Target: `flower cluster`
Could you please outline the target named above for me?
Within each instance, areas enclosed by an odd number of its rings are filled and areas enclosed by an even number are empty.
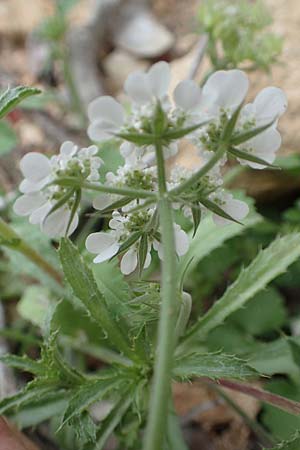
[[[97,155],[98,149],[95,145],[85,148],[80,149],[70,141],[66,141],[61,146],[59,155],[54,156],[50,159],[41,153],[33,152],[28,153],[20,160],[20,168],[24,178],[19,187],[19,189],[23,195],[17,199],[14,205],[14,212],[21,216],[29,216],[30,223],[39,225],[44,232],[51,237],[58,237],[71,234],[76,228],[78,224],[78,204],[79,191],[74,187],[70,187],[60,186],[54,182],[59,178],[71,177],[80,180],[87,180],[95,183],[99,178],[99,171],[102,161]]]
[[[258,169],[271,165],[282,142],[277,128],[278,120],[285,110],[288,103],[284,94],[279,88],[270,87],[261,91],[252,103],[243,105],[248,89],[248,80],[245,74],[240,70],[220,71],[209,77],[202,89],[194,81],[186,80],[178,84],[171,99],[168,94],[171,73],[168,63],[160,62],[153,65],[147,73],[139,72],[131,74],[125,82],[125,90],[132,103],[129,114],[113,97],[103,96],[93,101],[88,110],[89,120],[88,135],[94,141],[101,142],[113,137],[118,140],[124,163],[115,173],[107,173],[104,184],[99,183],[99,171],[102,161],[97,155],[99,149],[95,146],[80,150],[71,142],[63,143],[59,155],[49,159],[39,153],[28,153],[21,161],[21,170],[25,178],[19,187],[23,195],[15,202],[15,213],[30,216],[31,223],[38,223],[49,236],[59,236],[72,233],[77,225],[81,190],[98,187],[101,193],[94,198],[92,206],[103,214],[111,213],[108,232],[101,231],[91,234],[86,241],[87,250],[96,255],[94,262],[99,263],[117,255],[121,256],[121,269],[124,274],[132,273],[138,266],[140,270],[150,265],[152,248],[163,258],[163,248],[161,243],[159,214],[157,206],[159,188],[158,147],[162,153],[162,161],[176,155],[181,138],[189,139],[197,150],[200,162],[191,169],[172,164],[167,171],[167,195],[174,209],[180,209],[198,225],[203,213],[211,212],[217,224],[243,220],[249,211],[247,204],[235,198],[223,188],[222,169],[228,158],[233,157],[240,163]],[[173,224],[177,255],[181,256],[187,251],[189,243],[188,237],[178,224]]]

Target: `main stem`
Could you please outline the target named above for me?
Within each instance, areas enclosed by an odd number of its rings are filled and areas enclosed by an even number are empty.
[[[143,449],[146,450],[161,450],[163,449],[167,426],[170,389],[172,362],[174,350],[174,333],[176,322],[178,306],[177,301],[177,280],[176,276],[177,268],[173,222],[172,206],[167,196],[166,179],[162,145],[156,144],[156,154],[158,170],[159,194],[159,213],[164,257],[162,267],[161,309],[158,330],[157,350],[154,367],[154,372],[152,390],[150,401],[148,419]]]

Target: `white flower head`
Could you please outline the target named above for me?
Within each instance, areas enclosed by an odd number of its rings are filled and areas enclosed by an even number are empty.
[[[139,71],[131,73],[125,82],[124,88],[126,92],[136,105],[140,106],[153,103],[157,100],[164,100],[167,95],[171,74],[169,64],[165,62],[161,61],[151,66],[147,73]]]
[[[66,188],[58,186],[53,183],[57,177],[61,176],[81,178],[90,181],[97,181],[99,178],[99,168],[103,161],[96,155],[98,151],[96,146],[80,149],[70,141],[62,143],[59,155],[54,156],[49,160],[45,155],[35,152],[28,153],[20,160],[20,168],[24,178],[19,188],[23,195],[17,199],[14,205],[14,210],[16,214],[23,216],[29,216],[29,221],[34,224],[39,224],[42,230],[51,237],[59,237],[64,235],[73,233],[78,224],[78,212],[74,213],[72,219],[72,206],[74,202],[74,194],[71,195],[62,206],[56,209],[55,206],[60,199],[67,194]]]

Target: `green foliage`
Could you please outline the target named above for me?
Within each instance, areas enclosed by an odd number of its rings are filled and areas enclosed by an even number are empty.
[[[22,86],[18,86],[18,87],[6,90],[0,97],[0,120],[6,115],[13,109],[23,100],[33,95],[39,94],[41,92],[39,89]]]
[[[123,329],[119,328],[108,310],[105,299],[98,289],[92,273],[88,266],[83,260],[77,248],[71,242],[66,239],[62,239],[59,252],[61,261],[65,276],[73,291],[76,296],[81,302],[87,313],[92,320],[96,322],[107,335],[109,341],[118,349],[126,355],[134,357],[133,351],[130,347],[128,340],[128,336]]]
[[[18,139],[16,134],[12,127],[11,127],[7,121],[3,121],[1,122],[0,123],[0,156],[1,156],[10,152],[17,145]]]
[[[295,436],[290,440],[289,441],[283,442],[271,450],[298,450],[300,447],[300,439],[298,431]],[[263,449],[266,450],[268,449]]]
[[[274,436],[280,440],[287,440],[292,439],[296,431],[300,430],[300,417],[292,415],[270,405],[265,405],[263,410],[262,417],[263,424],[271,431]],[[272,393],[278,394],[291,399],[300,401],[300,390],[299,386],[289,381],[282,379],[269,381],[265,388]],[[294,449],[298,450],[299,446]],[[285,450],[285,447],[282,448]]]
[[[188,380],[194,377],[208,377],[213,379],[224,378],[232,378],[242,380],[249,378],[254,378],[258,375],[256,371],[251,368],[246,362],[231,355],[221,354],[207,354],[196,352],[194,352],[175,360],[173,371],[174,376],[179,378],[182,380]]]
[[[273,63],[276,62],[282,50],[282,38],[266,29],[273,22],[269,12],[262,0],[258,0],[250,3],[248,0],[206,0],[201,3],[199,11],[199,19],[201,30],[209,35],[208,51],[212,64],[215,69],[227,69],[234,68],[246,63],[249,69],[257,68],[268,71]],[[218,47],[221,46],[222,54],[218,55]]]
[[[300,254],[300,233],[291,233],[283,237],[279,237],[268,247],[260,252],[251,264],[247,268],[242,270],[238,278],[226,291],[222,298],[212,306],[212,308],[202,317],[198,321],[187,333],[186,340],[195,337],[199,338],[204,336],[215,327],[219,325],[231,314],[245,305],[254,295],[265,287],[271,281],[286,270],[289,265],[299,258]]]

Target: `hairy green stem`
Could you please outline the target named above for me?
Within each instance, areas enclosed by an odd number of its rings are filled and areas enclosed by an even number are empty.
[[[4,244],[23,254],[25,256],[55,280],[58,284],[62,284],[62,278],[60,273],[47,261],[21,238],[9,225],[0,218],[0,237]]]
[[[135,198],[133,199],[140,198],[156,198],[157,196],[155,192],[147,191],[142,189],[120,188],[104,185],[96,184],[88,182],[81,182],[77,179],[72,177],[65,177],[60,179],[56,179],[54,183],[62,186],[79,187],[90,190],[99,191],[99,192],[115,194]]]
[[[202,168],[189,178],[178,186],[170,191],[169,190],[169,195],[172,196],[176,196],[181,193],[193,186],[201,178],[209,172],[222,157],[226,151],[226,147],[224,145],[220,145],[219,149],[216,151],[212,157]]]
[[[167,426],[170,395],[170,388],[172,364],[174,349],[174,333],[178,309],[179,305],[177,301],[177,260],[175,248],[172,207],[167,195],[165,170],[162,145],[156,144],[156,152],[158,171],[159,193],[158,211],[159,211],[164,257],[162,265],[162,286],[161,290],[162,296],[159,325],[158,329],[157,352],[155,360],[153,382],[149,408],[148,419],[143,449],[146,450],[161,450],[164,446]]]

